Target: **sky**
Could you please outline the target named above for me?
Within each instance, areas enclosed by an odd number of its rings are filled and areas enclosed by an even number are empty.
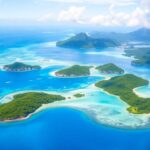
[[[146,27],[150,28],[150,0],[0,0],[0,24],[34,24],[45,25],[54,24],[63,25],[68,24],[85,26],[86,25],[90,26],[117,27]]]

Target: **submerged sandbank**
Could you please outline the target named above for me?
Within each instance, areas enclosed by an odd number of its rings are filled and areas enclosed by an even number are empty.
[[[88,87],[88,88],[76,90],[68,92],[53,92],[41,91],[44,92],[54,94],[60,94],[63,96],[68,97],[66,100],[55,102],[48,104],[44,104],[33,113],[28,115],[27,117],[14,120],[6,120],[6,122],[10,122],[19,121],[27,119],[31,117],[35,114],[50,108],[63,107],[67,107],[75,109],[82,111],[92,118],[94,120],[99,123],[119,128],[130,128],[134,129],[139,128],[144,128],[149,127],[149,122],[150,114],[144,115],[138,115],[130,114],[130,113],[126,111],[127,105],[115,96],[109,94],[104,91],[100,90],[96,87],[92,85]],[[8,95],[2,99],[4,102],[9,96],[11,100],[12,97],[18,93],[30,92],[28,91],[21,91],[23,92],[19,92]],[[73,93],[74,95],[76,93],[84,93],[86,97],[77,98],[73,97]],[[38,92],[40,91],[35,91]]]

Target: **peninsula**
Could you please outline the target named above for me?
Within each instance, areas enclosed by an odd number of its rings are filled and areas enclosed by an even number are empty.
[[[77,49],[75,48],[83,49],[87,49],[94,48],[99,49],[103,48],[114,47],[119,45],[118,43],[114,41],[109,39],[99,38],[100,39],[93,38],[88,35],[85,33],[80,33],[66,40],[57,42],[56,44],[58,47],[71,48]]]
[[[59,77],[76,77],[89,76],[90,74],[90,66],[82,66],[78,65],[74,65],[70,67],[56,72],[55,75]]]
[[[7,65],[6,65],[2,68],[6,71],[13,72],[24,72],[28,71],[37,70],[41,69],[41,67],[36,65],[32,66],[33,65],[28,65],[21,62],[15,62],[15,63]]]
[[[108,74],[123,74],[124,72],[124,70],[112,63],[107,63],[109,64],[105,64],[97,67],[95,68],[101,72],[101,73]]]
[[[120,99],[127,103],[130,107],[126,109],[131,113],[138,114],[146,114],[150,113],[150,98],[143,98],[136,95],[132,90],[138,87],[144,86],[149,84],[149,82],[148,81],[136,76],[132,74],[124,74],[126,75],[114,77],[109,80],[104,80],[99,82],[95,84],[96,86],[103,89],[109,93],[120,97]]]
[[[65,100],[65,97],[63,97],[59,95],[48,94],[40,92],[29,92],[27,93],[14,95],[13,100],[7,103],[3,104],[0,105],[0,121],[11,121],[21,119],[26,117],[30,114],[35,112],[36,110],[42,106],[42,104],[46,104],[51,103],[56,101]]]

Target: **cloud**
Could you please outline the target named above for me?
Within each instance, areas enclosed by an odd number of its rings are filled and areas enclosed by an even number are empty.
[[[82,24],[96,25],[107,26],[126,26],[130,27],[139,26],[150,27],[150,0],[117,0],[119,1],[113,0],[104,0],[106,1],[100,0],[60,0],[58,1],[71,3],[77,2],[75,3],[82,3],[79,5],[71,6],[60,11],[61,12],[56,12],[54,15],[55,20],[61,22],[70,22]],[[102,4],[107,4],[105,9],[102,13],[99,9],[95,10],[93,14],[92,11],[91,7],[86,6],[90,3],[93,4],[99,4],[100,8],[101,9],[102,8]],[[42,17],[38,20],[40,21],[44,21],[49,20],[51,19],[53,14],[50,13]],[[58,0],[44,0],[47,1],[56,1]],[[130,4],[131,5],[132,5],[131,9],[129,9]],[[82,5],[83,2],[85,5]]]
[[[111,10],[110,8],[108,15],[98,15],[91,18],[90,23],[92,24],[106,26],[126,26],[130,27],[139,26],[150,27],[150,11],[147,9],[143,9],[139,7],[135,7],[137,8],[133,11],[129,13],[125,12],[115,12],[112,8],[111,6]]]
[[[130,16],[128,13],[123,12],[119,12],[115,11],[118,6],[118,3],[117,5],[113,3],[113,4],[110,5],[107,11],[107,14],[99,14],[94,16],[89,19],[89,23],[93,25],[109,26],[119,26],[126,25],[127,22]]]
[[[79,7],[74,6],[70,7],[66,10],[61,11],[58,16],[58,21],[64,22],[65,21],[69,21],[79,23],[83,23],[84,22],[82,16],[83,18],[83,13],[84,13],[86,9],[83,5],[83,7]]]
[[[145,19],[145,24],[150,27],[150,0],[141,0],[141,8],[145,13],[145,17],[146,21]]]
[[[129,16],[128,14],[124,13],[111,13],[108,15],[98,15],[91,18],[90,23],[94,25],[109,26],[121,26],[126,25],[126,22],[128,22]]]
[[[141,0],[140,3],[141,4],[137,7],[135,9],[131,14],[129,19],[128,22],[128,26],[140,26],[149,27],[150,29],[150,0]]]
[[[137,7],[132,13],[129,17],[127,21],[128,21],[127,24],[129,26],[139,26],[143,24],[145,26],[146,25],[145,22],[146,24],[145,20],[146,22],[145,13],[142,9],[141,11],[141,8]]]
[[[95,25],[108,26],[120,26],[122,24],[123,20],[123,18],[125,18],[124,14],[118,13],[120,14],[112,15],[105,15],[107,16],[102,15],[98,15],[91,18],[90,23],[91,24]],[[118,18],[122,17],[122,19],[121,20]]]

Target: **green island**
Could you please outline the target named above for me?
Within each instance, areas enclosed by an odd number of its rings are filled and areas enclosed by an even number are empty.
[[[105,48],[118,46],[119,44],[116,42],[107,38],[108,39],[100,38],[98,39],[90,37],[90,36],[85,33],[80,33],[66,40],[62,41],[59,41],[55,44],[59,47],[70,48],[76,48],[74,49],[78,48],[83,49],[98,48]]]
[[[144,86],[149,84],[149,82],[148,81],[136,76],[132,74],[126,74],[122,76],[113,77],[109,80],[104,80],[99,82],[95,84],[97,88],[98,87],[101,88],[109,93],[120,97],[120,99],[127,103],[130,107],[126,109],[131,113],[138,114],[146,114],[150,113],[150,98],[143,98],[136,95],[133,90],[134,89],[138,87]]]
[[[18,94],[14,96],[12,101],[0,105],[0,121],[8,121],[25,118],[26,117],[30,114],[34,112],[39,108],[43,105],[41,104],[46,104],[51,103],[56,101],[65,100],[65,97],[63,97],[59,95],[48,94],[40,92],[27,92],[29,93],[19,94]]]
[[[136,59],[132,61],[132,65],[139,66],[141,66],[150,67],[150,48],[129,48],[125,50],[125,55],[129,57],[133,56],[133,57]]]
[[[78,93],[73,95],[75,96],[73,97],[80,98],[85,96],[85,94],[79,93]]]
[[[90,66],[82,66],[78,65],[74,65],[70,67],[56,72],[55,75],[59,77],[76,77],[89,76],[90,74]]]
[[[96,67],[96,69],[105,74],[123,74],[124,72],[124,70],[112,63],[107,63],[109,64],[106,64]]]
[[[33,65],[28,65],[21,62],[15,62],[15,63],[7,65],[6,65],[2,68],[6,71],[13,72],[23,72],[28,71],[37,70],[41,69],[41,67],[36,65],[32,66]]]

